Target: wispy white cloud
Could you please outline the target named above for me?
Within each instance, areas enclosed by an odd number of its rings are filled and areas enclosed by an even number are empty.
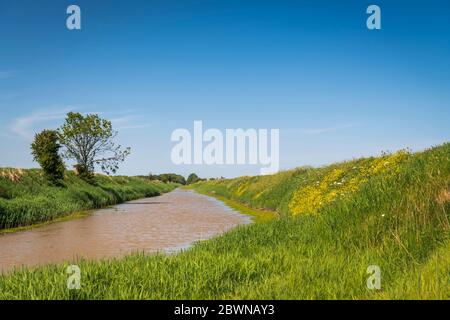
[[[51,126],[53,125],[58,126],[53,123],[57,120],[61,120],[65,118],[66,114],[74,108],[65,108],[60,110],[52,111],[41,111],[37,112],[14,119],[10,127],[10,131],[14,134],[24,138],[28,139],[32,138],[34,134],[45,126]]]
[[[133,129],[148,128],[152,126],[151,124],[143,124],[139,125],[128,125],[122,126],[115,128],[118,130],[126,130]]]
[[[115,117],[117,118],[112,118],[111,121],[112,122],[116,124],[127,123],[136,119],[138,117],[135,115],[123,115],[125,116]]]
[[[65,118],[67,113],[71,111],[79,111],[81,107],[66,107],[58,110],[53,109],[37,111],[30,114],[19,117],[13,120],[11,125],[9,127],[10,134],[24,138],[28,140],[32,139],[35,133],[46,128],[55,128],[59,126]],[[126,114],[125,115],[110,119],[115,129],[118,130],[129,130],[149,127],[152,125],[142,122],[142,116]],[[95,114],[102,115],[102,112],[81,112],[84,114]]]
[[[315,128],[305,129],[300,129],[299,131],[304,134],[309,135],[317,135],[325,133],[334,132],[339,131],[345,129],[357,127],[360,125],[358,124],[344,124],[346,125],[342,125],[330,127]]]
[[[118,117],[111,119],[112,124],[114,125],[116,130],[124,130],[135,129],[146,128],[151,127],[151,124],[146,123],[142,123],[142,116],[138,115],[134,115],[126,114],[126,115],[119,117]]]

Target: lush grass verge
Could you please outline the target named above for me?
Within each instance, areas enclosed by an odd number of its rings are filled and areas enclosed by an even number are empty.
[[[41,171],[36,169],[22,170],[3,168],[0,172],[0,229],[9,229],[37,224],[57,219],[67,218],[68,215],[77,216],[83,215],[82,211],[99,208],[134,199],[153,196],[173,189],[177,185],[146,181],[142,178],[126,177],[111,177],[100,175],[96,176],[96,185],[90,185],[79,178],[71,171],[66,172],[66,176],[61,186],[50,185],[43,176]]]
[[[195,187],[206,192],[213,191],[225,197],[238,200],[256,208],[275,209],[283,215],[281,219],[239,227],[218,238],[199,243],[189,250],[176,255],[134,255],[123,259],[96,262],[78,261],[81,271],[81,290],[67,290],[65,265],[41,267],[34,270],[23,270],[0,276],[0,298],[7,299],[27,298],[36,299],[235,299],[386,299],[449,299],[450,253],[449,221],[450,159],[450,143],[421,153],[385,156],[381,158],[361,159],[317,169],[300,169],[266,177],[243,178],[202,183]],[[381,290],[369,290],[366,286],[368,265],[378,265],[381,270]]]
[[[202,194],[206,195],[211,196],[225,203],[229,207],[243,214],[250,215],[254,223],[262,223],[270,221],[279,217],[278,213],[269,210],[259,209],[249,207],[238,201],[230,199],[220,195],[216,195],[214,191],[210,192],[202,191],[191,185],[183,188],[189,189],[193,189]]]
[[[295,216],[301,214],[309,214],[318,212],[324,207],[352,194],[360,189],[371,179],[377,176],[381,176],[385,179],[393,178],[398,174],[401,167],[413,155],[403,150],[393,154],[385,154],[381,157],[363,158],[334,164],[320,168],[302,167],[272,175],[265,176],[241,177],[233,179],[227,179],[199,182],[191,187],[202,193],[218,196],[237,201],[253,208],[275,211],[284,216]]]

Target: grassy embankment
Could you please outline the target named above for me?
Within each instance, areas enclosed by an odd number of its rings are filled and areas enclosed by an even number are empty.
[[[100,208],[133,199],[154,196],[173,189],[175,185],[146,181],[140,178],[126,177],[110,177],[102,175],[96,175],[96,185],[89,184],[78,178],[72,171],[67,171],[61,186],[56,186],[49,184],[38,169],[27,170],[2,168],[0,172],[0,232],[15,230],[28,226],[58,220],[82,216],[87,214],[87,210]]]
[[[199,188],[200,184],[196,184],[192,185],[184,186],[181,188],[188,189],[192,189],[196,191],[201,194],[211,196],[221,201],[229,207],[243,214],[245,214],[251,217],[254,223],[261,223],[268,222],[275,219],[279,217],[278,213],[274,211],[261,208],[251,207],[237,200],[232,199],[218,194],[213,190],[209,190],[209,188]]]
[[[195,188],[204,193],[211,193],[254,208],[262,208],[278,212],[281,219],[239,227],[220,237],[198,244],[185,252],[170,256],[160,255],[152,256],[136,255],[119,260],[95,262],[79,261],[82,277],[80,290],[67,290],[66,283],[65,265],[43,267],[32,271],[18,271],[0,277],[0,298],[101,299],[107,298],[164,299],[187,299],[244,298],[267,299],[335,299],[419,298],[449,299],[450,254],[449,223],[450,193],[450,143],[413,155],[403,152],[376,158],[359,159],[315,169],[301,168],[266,177],[248,177],[199,183]],[[381,269],[382,282],[380,290],[369,290],[366,286],[368,265],[378,265]]]

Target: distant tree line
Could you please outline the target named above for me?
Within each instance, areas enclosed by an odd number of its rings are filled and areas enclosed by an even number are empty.
[[[178,183],[183,185],[187,185],[195,183],[199,181],[205,181],[206,179],[199,178],[195,173],[191,173],[188,177],[187,180],[181,175],[173,173],[157,174],[151,174],[151,173],[147,176],[142,176],[140,177],[147,178],[150,180],[158,180],[164,182],[169,182]]]
[[[164,182],[169,182],[178,183],[184,185],[186,185],[186,179],[182,176],[177,174],[171,173],[164,173],[166,174],[161,174],[157,175],[153,174],[150,174],[146,177],[150,180],[158,180]]]

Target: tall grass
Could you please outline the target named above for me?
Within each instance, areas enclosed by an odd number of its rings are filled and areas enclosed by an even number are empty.
[[[202,183],[195,186],[205,192],[213,192],[246,203],[250,206],[275,210],[281,213],[282,218],[266,222],[239,227],[217,238],[196,244],[193,248],[176,255],[134,255],[118,260],[109,260],[97,262],[75,261],[81,268],[81,290],[68,290],[66,284],[65,264],[42,267],[32,270],[20,270],[0,276],[0,298],[7,299],[27,298],[32,299],[273,299],[421,299],[449,299],[450,251],[449,227],[450,143],[421,153],[404,155],[390,170],[384,170],[391,162],[384,158],[362,159],[317,169],[299,169],[267,177],[251,177]],[[369,290],[366,286],[368,265],[378,265],[381,269],[381,290]],[[320,195],[312,196],[311,190],[307,188],[309,183],[320,186]],[[348,189],[344,182],[356,178],[351,182],[358,187]],[[299,198],[299,193],[305,194],[305,204]],[[363,170],[352,169],[363,165]],[[335,172],[339,169],[344,170],[344,174]]]
[[[286,216],[314,213],[325,206],[360,189],[368,180],[378,176],[388,179],[394,176],[399,172],[401,164],[407,161],[411,154],[406,151],[402,150],[393,154],[384,154],[380,157],[365,158],[338,163],[319,168],[303,167],[268,176],[243,177],[226,180],[216,180],[198,183],[194,186],[198,191],[221,196],[244,203],[254,208],[261,208],[276,211],[280,214]]]
[[[11,228],[33,224],[54,219],[74,212],[99,208],[137,198],[154,196],[174,188],[176,184],[168,184],[147,181],[141,178],[125,177],[111,177],[100,175],[96,176],[96,185],[91,185],[79,178],[71,171],[67,172],[63,183],[59,186],[51,185],[44,177],[41,170],[34,169],[28,170],[20,170],[4,168],[0,170],[0,229]]]

